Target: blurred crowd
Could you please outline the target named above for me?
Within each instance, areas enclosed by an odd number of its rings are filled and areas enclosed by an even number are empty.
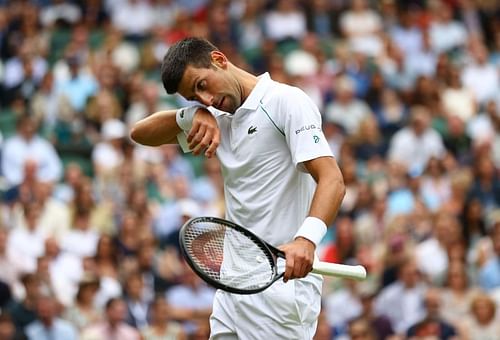
[[[179,254],[178,229],[187,218],[204,215],[224,217],[223,183],[217,160],[182,153],[175,144],[152,148],[135,145],[128,136],[130,126],[153,112],[189,105],[182,97],[164,93],[158,68],[168,46],[186,36],[204,36],[218,46],[232,62],[258,75],[268,71],[273,79],[300,87],[310,95],[322,113],[325,134],[342,169],[347,190],[340,213],[317,251],[324,261],[365,265],[370,277],[362,282],[325,278],[323,307],[315,339],[500,339],[500,6],[496,0],[177,0],[0,0],[0,339],[207,339],[213,291],[191,271]]]

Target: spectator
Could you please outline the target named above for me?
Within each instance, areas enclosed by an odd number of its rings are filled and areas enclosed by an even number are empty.
[[[26,326],[36,320],[37,317],[36,312],[36,304],[41,294],[40,279],[34,274],[23,274],[20,278],[21,283],[23,284],[24,292],[23,298],[18,301],[14,299],[6,306],[5,310],[11,317],[18,331],[23,331]]]
[[[126,137],[126,125],[121,121],[117,119],[111,119],[104,122],[101,129],[102,142],[96,145],[94,149],[93,148],[92,158],[94,166],[94,170],[97,176],[104,176],[104,178],[110,177],[111,174],[115,174],[117,170],[124,162],[123,147],[124,138]]]
[[[184,329],[188,335],[195,333],[198,326],[196,320],[206,320],[211,313],[212,305],[212,300],[215,292],[213,288],[208,286],[188,267],[187,263],[183,262],[183,273],[180,279],[180,283],[167,291],[166,296],[167,303],[169,304],[172,318],[183,322]]]
[[[490,291],[496,288],[500,287],[500,268],[498,265],[500,261],[500,222],[496,222],[490,233],[491,241],[493,246],[494,254],[485,264],[480,270],[478,278],[479,284],[484,290]]]
[[[60,24],[71,25],[77,23],[80,19],[82,15],[81,10],[76,4],[71,3],[67,3],[61,0],[55,0],[48,6],[44,7],[40,14],[42,24],[45,26],[52,27]]]
[[[398,12],[398,21],[396,25],[389,30],[390,36],[398,48],[406,57],[413,53],[417,54],[422,51],[423,37],[423,33],[418,21],[418,12],[413,8],[400,8]]]
[[[129,128],[135,123],[141,119],[145,118],[149,113],[173,108],[160,100],[160,89],[157,83],[151,81],[149,82],[145,82],[142,86],[141,92],[135,101],[130,104],[129,108],[125,114],[125,119],[126,123]]]
[[[361,161],[368,161],[377,158],[384,158],[387,151],[387,144],[383,137],[376,120],[374,116],[368,116],[359,124],[359,129],[353,139],[353,143],[355,144],[355,154],[357,159]]]
[[[76,256],[82,258],[95,254],[99,235],[97,231],[90,224],[90,211],[83,209],[79,209],[74,213],[73,220],[73,225],[72,229],[64,235],[61,241],[61,249]]]
[[[325,297],[323,309],[325,310],[325,314],[326,320],[330,327],[336,335],[340,336],[347,332],[348,322],[352,319],[361,315],[362,307],[359,295],[360,285],[354,281],[346,280],[342,287]]]
[[[34,272],[36,268],[36,261],[38,257],[44,254],[44,244],[45,240],[48,236],[45,231],[40,228],[40,220],[41,208],[39,203],[35,202],[30,202],[23,206],[24,218],[26,227],[18,226],[10,233],[8,241],[8,252],[17,259],[21,271]]]
[[[122,288],[119,279],[119,257],[114,239],[110,236],[105,234],[102,234],[98,242],[96,252],[93,258],[93,264],[95,267],[95,271],[100,280],[100,289],[96,298],[96,305],[99,307],[103,307],[106,302],[111,298],[118,297],[122,295]]]
[[[417,262],[420,270],[426,277],[429,281],[438,284],[442,284],[448,265],[448,252],[451,247],[461,241],[461,230],[459,221],[455,216],[445,213],[438,213],[434,223],[432,235],[427,239],[416,246],[415,253]]]
[[[431,77],[435,74],[437,66],[438,60],[438,54],[433,51],[431,44],[432,44],[430,35],[428,31],[424,31],[422,35],[422,45],[420,51],[406,55],[404,65],[404,70],[407,75],[411,81],[415,81],[418,77],[422,76],[426,76]]]
[[[465,263],[458,261],[450,261],[448,268],[444,287],[441,293],[442,306],[441,311],[442,317],[448,322],[455,326],[456,329],[459,329],[462,322],[468,316],[470,309],[470,305],[474,297],[479,293],[479,289],[475,288],[472,283],[467,272]]]
[[[94,77],[91,73],[86,72],[82,66],[83,63],[80,56],[75,55],[70,55],[65,59],[65,63],[69,69],[69,76],[55,76],[55,91],[60,100],[67,100],[72,110],[78,113],[83,112],[88,99],[98,91],[98,85]]]
[[[79,333],[88,326],[101,320],[102,318],[102,311],[95,306],[95,297],[99,287],[99,281],[97,277],[91,274],[85,274],[79,282],[77,292],[73,304],[67,308],[63,314],[63,317],[76,327]]]
[[[435,1],[434,9],[432,8],[433,11],[429,29],[430,31],[430,37],[433,48],[436,53],[454,52],[454,50],[465,46],[467,39],[467,32],[463,23],[453,19],[453,11],[450,5],[444,1]]]
[[[470,307],[470,316],[461,322],[461,329],[460,333],[463,339],[469,340],[476,339],[495,339],[500,333],[500,324],[497,319],[496,310],[497,308],[492,298],[483,293],[484,294],[478,294],[472,301]]]
[[[75,188],[74,198],[70,204],[72,213],[75,214],[76,210],[90,210],[90,225],[100,234],[111,234],[115,232],[115,222],[113,219],[113,210],[111,202],[109,200],[98,197],[93,186],[92,179],[83,177],[81,181]]]
[[[30,92],[34,91],[35,87],[39,84],[47,71],[48,67],[47,61],[42,56],[38,55],[34,46],[27,41],[23,41],[20,45],[16,54],[5,62],[5,68],[4,70],[3,85],[12,99],[15,93],[21,93],[23,97],[27,99],[27,88],[23,88],[23,84],[30,87]]]
[[[155,19],[154,9],[150,3],[142,0],[127,0],[115,7],[112,13],[112,22],[115,27],[123,31],[126,35],[132,39],[138,39],[139,41],[144,38],[152,28],[155,23],[154,17]]]
[[[138,331],[124,322],[126,315],[127,309],[125,302],[120,298],[112,298],[107,301],[105,308],[105,320],[103,321],[97,322],[89,326],[82,331],[80,335],[80,340],[114,339],[129,340],[138,340],[141,338]]]
[[[0,314],[0,339],[9,340],[25,340],[26,336],[23,331],[17,330],[10,315],[4,312],[4,313]]]
[[[69,305],[77,288],[77,284],[83,274],[82,259],[68,252],[63,251],[60,249],[58,241],[54,237],[50,237],[45,240],[45,255],[48,261],[48,270],[50,274],[50,282],[53,288],[54,294],[58,301],[66,306]]]
[[[480,201],[476,198],[467,201],[464,205],[461,219],[462,231],[462,236],[466,244],[468,249],[472,250],[476,248],[478,242],[482,239],[487,236],[486,224],[485,219],[485,215],[483,211],[483,207]]]
[[[407,332],[410,326],[422,319],[424,312],[422,305],[422,301],[427,287],[419,273],[416,262],[412,259],[408,259],[399,266],[398,279],[393,283],[382,289],[376,298],[374,304],[375,313],[385,315],[389,318],[395,330],[396,334],[403,334]]]
[[[155,231],[156,235],[160,240],[161,247],[173,247],[179,250],[178,237],[180,228],[189,218],[201,216],[201,210],[197,202],[188,198],[178,198],[178,200],[173,203],[164,205],[160,211],[158,219],[155,224]]]
[[[379,96],[380,104],[373,110],[376,116],[382,133],[385,138],[388,139],[397,131],[402,128],[407,118],[408,110],[401,99],[399,94],[393,89],[384,87]]]
[[[426,314],[424,318],[408,329],[407,335],[410,339],[416,337],[424,335],[429,336],[433,335],[440,339],[446,340],[451,339],[455,339],[457,335],[455,328],[444,320],[441,316],[441,301],[440,292],[436,289],[429,289],[426,293],[424,299],[424,303],[426,311]],[[429,333],[433,334],[421,334],[425,329],[430,330]]]
[[[353,0],[350,9],[344,12],[340,17],[340,27],[343,34],[347,39],[352,49],[370,56],[376,56],[382,51],[382,43],[379,35],[382,28],[382,23],[380,15],[376,12],[369,8],[366,0]]]
[[[489,100],[485,105],[484,109],[477,115],[469,120],[467,124],[467,135],[471,138],[475,145],[479,145],[484,143],[484,142],[488,143],[495,139],[495,128],[498,124],[500,115],[499,116],[498,111],[497,104],[495,100]]]
[[[500,206],[500,181],[496,173],[495,167],[491,158],[487,155],[479,155],[474,164],[474,174],[475,176],[474,181],[469,191],[468,196],[469,199],[478,199],[482,205],[486,215],[493,210]]]
[[[127,212],[123,214],[122,222],[119,228],[120,230],[116,240],[117,246],[120,256],[124,257],[134,257],[139,249],[140,244],[142,240],[143,235],[141,235],[140,225],[138,223],[136,215],[132,212]]]
[[[336,100],[325,108],[325,120],[336,123],[342,126],[349,135],[353,135],[357,132],[362,121],[371,115],[371,110],[365,102],[355,97],[355,83],[349,78],[345,76],[335,81],[335,86]]]
[[[359,291],[360,300],[362,305],[362,311],[360,317],[368,321],[372,329],[377,336],[378,339],[390,339],[395,336],[392,324],[388,317],[382,314],[375,314],[373,306],[374,300],[376,296],[377,292],[373,283],[367,283],[364,288]]]
[[[24,115],[18,119],[16,134],[5,141],[2,152],[2,172],[10,186],[19,185],[24,179],[24,173],[23,168],[26,161],[31,160],[35,161],[37,167],[36,176],[38,180],[49,181],[55,181],[59,180],[62,174],[62,163],[53,146],[36,132],[38,127],[34,119],[28,115]]]
[[[356,255],[356,247],[355,232],[353,226],[353,221],[351,217],[347,215],[338,216],[337,222],[335,224],[335,241],[323,248],[322,260],[335,263],[345,263],[354,260]]]
[[[451,186],[450,181],[446,174],[447,173],[442,160],[433,157],[427,162],[427,167],[422,177],[420,187],[420,193],[422,198],[428,209],[435,211],[439,210],[444,203],[448,201],[451,195]]]
[[[236,22],[231,16],[230,11],[228,12],[229,4],[215,1],[208,9],[207,18],[207,23],[211,28],[208,38],[215,44],[225,50],[231,51],[236,46],[238,46],[238,32]],[[234,49],[235,53],[236,49]]]
[[[445,133],[444,139],[443,141],[446,148],[449,151],[448,156],[452,156],[454,158],[460,163],[469,163],[472,154],[471,149],[472,141],[466,133],[466,126],[463,120],[457,116],[449,115],[446,122],[447,126],[447,130]]]
[[[369,340],[373,340],[378,339],[374,329],[370,324],[369,321],[362,317],[353,319],[349,323],[349,332],[348,332],[350,339]]]
[[[74,340],[78,339],[76,328],[67,321],[57,317],[57,303],[53,297],[47,296],[42,296],[37,299],[36,308],[37,320],[26,326],[25,332],[29,340]]]
[[[167,289],[171,288],[173,283],[163,276],[159,269],[158,259],[156,253],[157,242],[151,239],[146,241],[146,239],[141,242],[136,255],[137,259],[137,269],[142,276],[142,279],[144,283],[143,294],[144,298],[149,302],[153,301],[154,296],[159,294],[163,295]]]
[[[463,86],[461,77],[460,76],[460,70],[455,67],[450,68],[450,69],[446,85],[441,95],[443,109],[446,114],[456,116],[466,122],[475,116],[478,110],[476,99],[473,93],[471,90]]]
[[[141,331],[144,340],[166,339],[170,338],[180,340],[188,339],[180,324],[171,320],[169,307],[166,301],[163,297],[156,297],[151,305],[151,323]]]
[[[266,13],[264,21],[266,36],[277,43],[284,42],[288,39],[297,41],[305,35],[306,31],[306,19],[305,15],[298,6],[297,0],[278,0],[276,6],[276,8]]]
[[[80,185],[84,177],[81,166],[76,162],[74,163],[70,163],[65,166],[64,178],[61,182],[57,184],[54,188],[53,196],[57,199],[68,205],[74,200],[76,188]]]
[[[462,81],[465,87],[473,93],[476,101],[482,105],[486,104],[488,100],[495,99],[500,88],[500,77],[498,74],[496,67],[488,62],[488,49],[481,43],[475,43],[470,48],[473,60],[473,62],[466,65],[463,69],[461,75]]]
[[[126,322],[130,325],[139,330],[145,328],[148,324],[149,302],[144,295],[144,284],[142,275],[137,272],[129,274],[126,280],[124,291],[124,300],[127,306],[127,313]]]
[[[0,281],[6,284],[10,289],[12,291],[18,288],[19,284],[18,277],[20,269],[19,264],[12,252],[8,251],[8,246],[9,232],[6,228],[2,227],[0,222],[0,267],[3,269],[0,273]],[[3,307],[0,303],[0,308]]]
[[[63,235],[66,234],[70,227],[70,215],[68,206],[64,203],[59,201],[52,196],[54,183],[38,181],[38,182],[32,186],[33,197],[37,202],[41,204],[40,228],[47,236],[56,237],[59,241]]]
[[[425,169],[430,158],[435,157],[439,158],[443,156],[444,152],[444,147],[442,139],[438,133],[430,127],[430,116],[429,112],[425,107],[419,106],[411,107],[410,120],[410,125],[398,131],[392,138],[390,142],[389,152],[388,156],[390,160],[400,162],[407,167],[408,171],[420,173]]]
[[[340,5],[332,2],[321,0],[315,0],[306,6],[306,15],[308,31],[313,32],[319,36],[322,40],[326,40],[338,35],[339,31],[338,23],[339,9]]]

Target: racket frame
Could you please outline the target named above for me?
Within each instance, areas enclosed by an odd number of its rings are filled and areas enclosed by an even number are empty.
[[[285,253],[262,239],[249,230],[231,221],[215,217],[204,216],[202,217],[194,217],[187,221],[181,228],[179,234],[179,238],[181,251],[188,264],[200,278],[212,286],[231,293],[242,294],[254,294],[262,291],[266,289],[279,279],[283,277],[284,273],[278,273],[277,259],[281,258],[285,259]],[[186,241],[185,232],[189,226],[199,222],[215,223],[235,230],[243,234],[253,241],[256,245],[262,249],[266,256],[271,266],[272,272],[272,279],[267,283],[259,288],[251,289],[240,289],[224,284],[217,280],[210,277],[192,258],[185,245]],[[360,265],[355,266],[342,264],[321,262],[316,258],[311,273],[336,276],[348,279],[360,280],[364,280],[367,274],[365,268]]]
[[[282,277],[285,273],[278,273],[277,260],[278,257],[285,258],[284,252],[269,244],[247,229],[242,227],[239,225],[230,221],[215,217],[194,217],[187,221],[181,228],[179,233],[180,247],[186,261],[197,275],[210,285],[216,288],[232,293],[247,295],[260,292],[266,289]],[[241,289],[226,285],[217,280],[210,277],[193,259],[186,247],[186,239],[185,232],[191,225],[204,222],[220,224],[228,228],[234,229],[243,234],[253,241],[257,246],[263,250],[272,268],[272,279],[266,284],[258,288],[252,289]]]

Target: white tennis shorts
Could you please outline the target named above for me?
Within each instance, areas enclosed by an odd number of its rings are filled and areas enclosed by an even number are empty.
[[[321,275],[309,274],[306,278],[290,280],[286,284],[280,279],[261,293],[249,295],[243,295],[233,294],[218,290],[215,295],[212,314],[210,318],[211,340],[228,340],[233,339],[248,340],[252,339],[261,340],[285,339],[290,340],[305,340],[312,339],[316,331],[317,321],[321,306],[321,292],[323,279]]]

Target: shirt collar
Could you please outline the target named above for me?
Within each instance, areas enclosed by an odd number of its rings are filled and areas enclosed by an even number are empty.
[[[252,90],[247,98],[240,107],[240,109],[255,110],[257,109],[260,102],[263,97],[268,90],[271,85],[272,81],[268,72],[266,72],[258,77],[258,82]]]

